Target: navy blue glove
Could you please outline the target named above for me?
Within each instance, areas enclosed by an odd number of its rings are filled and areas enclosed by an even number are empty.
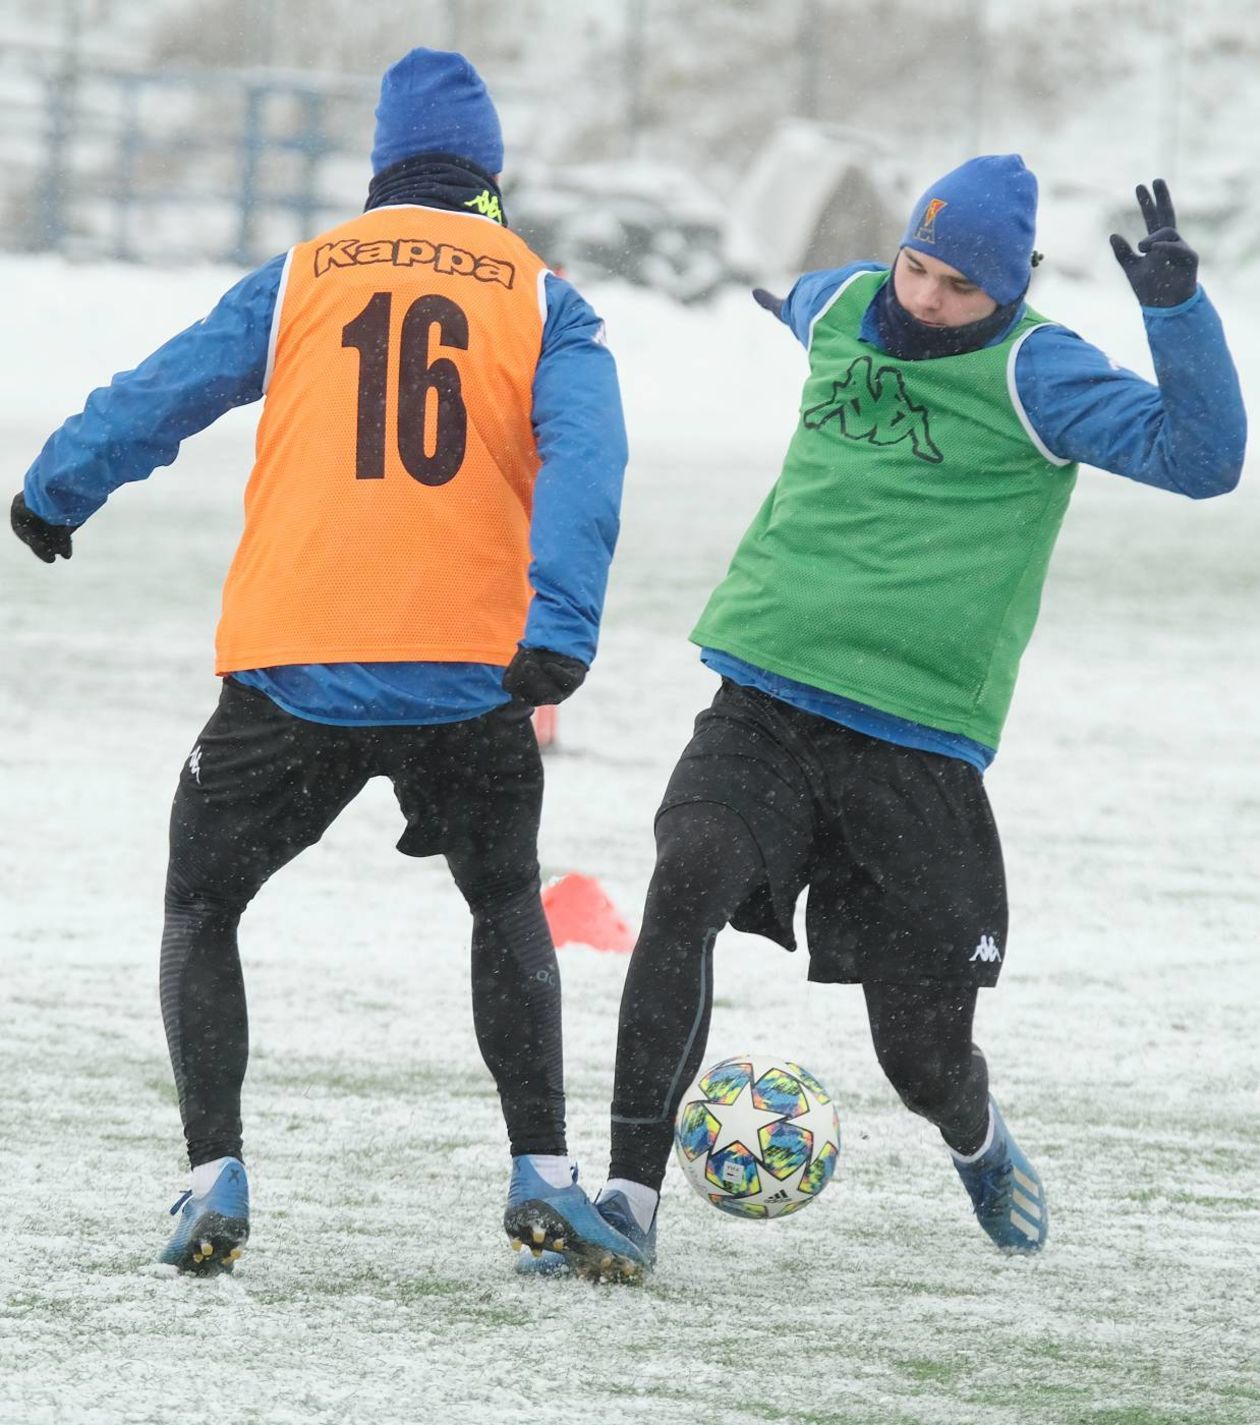
[[[533,706],[558,704],[571,695],[583,682],[588,668],[578,659],[545,649],[521,648],[504,671],[502,682],[504,689],[515,698]]]
[[[765,289],[755,287],[752,291],[753,298],[759,305],[773,314],[777,318],[782,318],[782,310],[785,299],[776,296]]]
[[[14,532],[43,562],[53,563],[58,555],[66,559],[72,557],[72,534],[81,526],[52,524],[30,510],[25,501],[23,492],[18,492],[11,505],[11,525]]]
[[[1167,185],[1161,178],[1153,182],[1153,197],[1144,186],[1137,186],[1136,194],[1149,235],[1138,243],[1138,250],[1145,256],[1139,256],[1121,235],[1112,233],[1110,240],[1114,253],[1141,304],[1146,307],[1173,307],[1189,300],[1197,289],[1197,254],[1180,236],[1176,227],[1176,218]]]

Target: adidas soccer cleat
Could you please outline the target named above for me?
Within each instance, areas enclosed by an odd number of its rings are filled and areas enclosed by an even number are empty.
[[[551,1278],[556,1277],[568,1277],[574,1275],[574,1267],[571,1261],[562,1254],[548,1250],[542,1250],[536,1254],[522,1250],[517,1257],[514,1270],[518,1276]]]
[[[642,1273],[646,1273],[654,1268],[656,1259],[656,1216],[646,1233],[638,1224],[623,1193],[615,1192],[597,1200],[594,1205],[600,1216],[638,1249],[643,1257]],[[574,1269],[570,1261],[560,1253],[546,1250],[537,1255],[523,1253],[517,1258],[516,1270],[519,1275],[550,1277],[571,1274]]]
[[[971,1198],[978,1221],[999,1248],[1010,1252],[1032,1253],[1040,1250],[1048,1236],[1048,1211],[1040,1178],[1011,1135],[995,1102],[989,1097],[991,1133],[989,1145],[972,1161],[961,1161],[954,1156],[955,1167]]]
[[[175,1230],[159,1258],[160,1263],[176,1266],[180,1271],[198,1275],[211,1275],[231,1272],[249,1236],[249,1190],[245,1167],[237,1159],[228,1159],[209,1191],[199,1198],[186,1190],[171,1208],[171,1214],[178,1217]]]
[[[562,1189],[551,1187],[524,1155],[514,1157],[504,1227],[515,1248],[527,1248],[538,1264],[533,1270],[546,1276],[563,1272],[561,1263],[546,1260],[553,1253],[579,1276],[631,1281],[641,1276],[645,1265],[643,1254],[637,1246],[602,1216],[575,1179]]]
[[[641,1254],[645,1272],[655,1268],[656,1258],[657,1214],[654,1214],[650,1225],[646,1231],[640,1227],[624,1194],[618,1190],[598,1198],[596,1208],[602,1218],[631,1242]]]

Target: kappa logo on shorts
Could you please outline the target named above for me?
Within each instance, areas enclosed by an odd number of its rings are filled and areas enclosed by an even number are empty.
[[[202,749],[199,743],[193,750],[189,756],[187,764],[190,772],[194,780],[200,785],[200,772],[202,753]]]
[[[987,963],[994,962],[1001,962],[1002,957],[994,937],[986,934],[981,936],[980,941],[971,957],[970,962],[980,960]]]

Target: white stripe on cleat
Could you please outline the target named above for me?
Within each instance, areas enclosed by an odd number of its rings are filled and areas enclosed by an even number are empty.
[[[1010,1219],[1013,1225],[1031,1241],[1038,1241],[1040,1234],[1040,1228],[1012,1208]]]
[[[1012,1199],[1015,1205],[1024,1213],[1031,1218],[1039,1222],[1042,1215],[1042,1211],[1039,1205],[1027,1197],[1017,1189],[1012,1192]]]

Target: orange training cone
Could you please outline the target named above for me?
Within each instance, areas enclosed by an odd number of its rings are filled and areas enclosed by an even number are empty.
[[[542,893],[542,902],[555,945],[580,944],[604,952],[627,953],[634,948],[635,936],[596,879],[571,872],[547,886]]]

